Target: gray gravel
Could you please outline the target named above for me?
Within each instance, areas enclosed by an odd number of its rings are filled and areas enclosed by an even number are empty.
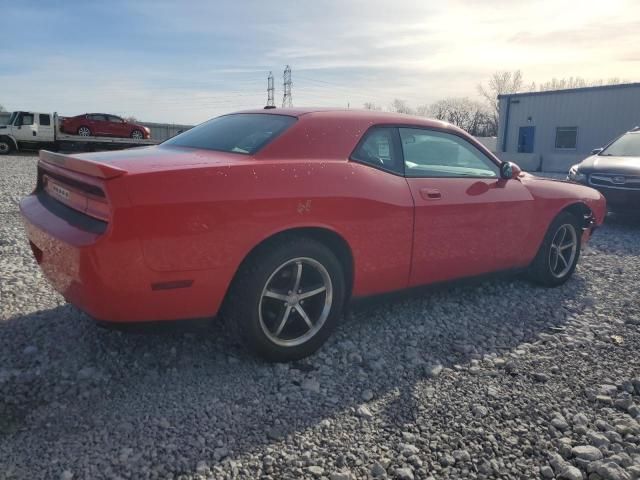
[[[350,314],[328,344],[308,361],[290,365],[270,365],[257,361],[231,342],[220,325],[132,334],[104,330],[65,302],[47,285],[31,256],[17,213],[17,201],[33,188],[36,159],[25,156],[0,157],[0,478],[112,479],[298,478],[321,479],[388,478],[411,479],[507,478],[640,479],[640,292],[640,221],[614,217],[594,237],[570,283],[549,291],[516,279],[486,281],[478,285],[438,289],[419,296],[380,303]]]

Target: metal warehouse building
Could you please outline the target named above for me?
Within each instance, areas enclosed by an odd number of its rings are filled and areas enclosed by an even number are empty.
[[[501,159],[515,162],[526,170],[537,171],[565,172],[574,164],[587,157],[594,148],[602,147],[616,137],[640,124],[640,82],[618,85],[499,95],[499,124],[497,154]]]

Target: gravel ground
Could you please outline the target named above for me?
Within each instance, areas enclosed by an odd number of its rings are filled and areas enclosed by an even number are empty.
[[[440,479],[495,478],[635,479],[640,477],[640,221],[610,216],[583,256],[573,279],[563,287],[547,291],[513,278],[434,290],[419,296],[384,302],[351,313],[326,346],[309,360],[289,366],[260,363],[231,342],[220,325],[132,334],[104,330],[65,302],[47,285],[31,256],[17,213],[17,201],[33,188],[36,160],[31,156],[0,156],[0,478],[88,479],[323,478],[334,480],[358,478]]]

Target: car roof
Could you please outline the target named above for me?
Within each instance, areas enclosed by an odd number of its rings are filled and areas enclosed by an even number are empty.
[[[421,125],[426,127],[443,128],[458,130],[455,126],[443,121],[423,117],[391,112],[386,112],[374,110],[358,109],[334,108],[312,107],[302,107],[298,108],[282,108],[254,109],[235,112],[231,114],[236,114],[241,113],[285,115],[297,117],[313,114],[319,114],[325,118],[330,117],[337,119],[342,119],[365,120],[377,124]]]
[[[231,113],[228,115],[239,114],[283,115],[295,117],[299,120],[295,128],[287,129],[273,142],[265,146],[256,156],[266,158],[324,158],[347,159],[365,132],[373,126],[387,126],[392,127],[405,126],[409,128],[428,128],[458,135],[466,139],[490,157],[496,157],[470,135],[459,128],[443,121],[390,112],[367,110],[356,110],[341,108],[310,108],[254,109]],[[331,138],[332,142],[327,142],[327,136]]]

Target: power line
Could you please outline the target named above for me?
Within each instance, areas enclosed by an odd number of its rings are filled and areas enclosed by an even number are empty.
[[[357,87],[338,86],[337,84],[333,84],[328,82],[313,79],[306,77],[301,77],[297,76],[297,79],[300,79],[304,82],[311,82],[312,86],[318,88],[323,88],[335,93],[339,93],[345,96],[352,96],[359,97],[366,100],[371,101],[372,98],[377,95],[373,93],[370,94],[357,91]],[[324,84],[328,86],[322,85]]]

